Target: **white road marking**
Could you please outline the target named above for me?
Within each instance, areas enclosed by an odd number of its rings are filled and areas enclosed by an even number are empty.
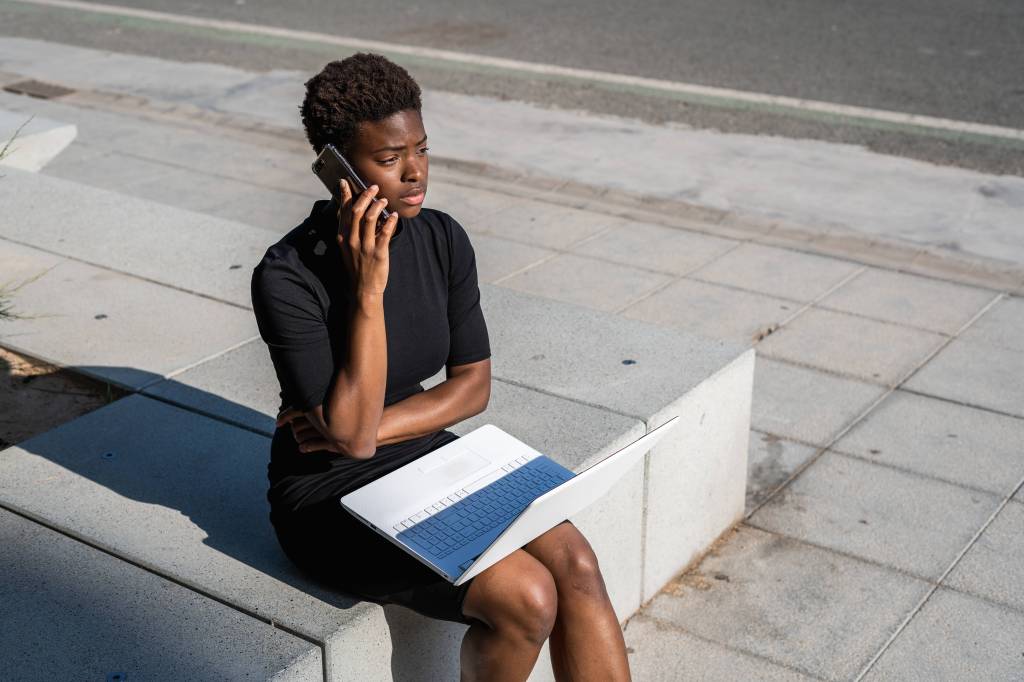
[[[741,107],[745,105],[815,116],[819,118],[836,118],[873,123],[878,126],[929,131],[957,135],[975,136],[1024,143],[1024,130],[1000,126],[884,110],[657,79],[423,47],[419,47],[227,20],[221,20],[77,0],[6,0],[11,2],[92,12],[180,25],[334,45],[355,50],[364,50],[530,75],[568,79],[664,94],[706,102],[711,105]]]

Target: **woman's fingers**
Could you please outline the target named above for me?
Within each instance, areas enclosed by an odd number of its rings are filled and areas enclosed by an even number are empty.
[[[373,200],[379,189],[377,185],[371,185],[357,197],[352,205],[350,232],[348,238],[348,243],[351,249],[355,252],[359,250],[362,242],[361,227],[365,212]]]
[[[383,225],[377,239],[377,246],[385,249],[385,252],[394,233],[398,222],[398,213],[393,211]]]
[[[387,204],[387,199],[383,198],[378,200],[373,201],[363,216],[361,241],[363,248],[371,251],[374,247],[377,233],[377,226],[380,214]]]
[[[303,413],[291,407],[287,407],[278,414],[276,421],[276,427],[280,427],[290,422],[298,416],[302,415]]]
[[[352,200],[352,192],[349,184],[347,180],[343,178],[339,181],[341,198],[341,206],[347,208]]]

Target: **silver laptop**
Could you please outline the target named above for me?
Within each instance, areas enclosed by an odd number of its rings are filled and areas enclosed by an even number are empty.
[[[577,475],[495,426],[488,424],[340,498],[341,505],[358,519],[456,585],[460,585],[601,497],[675,425],[679,417],[674,418]]]

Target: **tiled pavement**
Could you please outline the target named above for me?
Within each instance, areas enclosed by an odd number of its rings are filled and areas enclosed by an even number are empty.
[[[438,167],[427,202],[451,211],[472,234],[483,281],[716,338],[737,339],[759,348],[752,419],[747,518],[700,565],[664,590],[626,626],[636,679],[1023,679],[1024,669],[1024,387],[1024,301],[991,290],[866,266],[857,262],[568,208],[541,197],[483,189],[469,178]],[[267,145],[100,111],[0,94],[0,105],[79,124],[79,140],[43,172],[243,222],[267,233],[267,243],[299,221],[321,192],[308,170],[308,153],[291,144]]]

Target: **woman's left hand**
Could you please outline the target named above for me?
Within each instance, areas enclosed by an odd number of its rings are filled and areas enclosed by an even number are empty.
[[[298,443],[300,452],[308,452],[324,450],[341,454],[341,450],[334,444],[324,438],[303,412],[290,407],[282,411],[277,417],[276,426],[279,427],[290,424],[294,440]]]

